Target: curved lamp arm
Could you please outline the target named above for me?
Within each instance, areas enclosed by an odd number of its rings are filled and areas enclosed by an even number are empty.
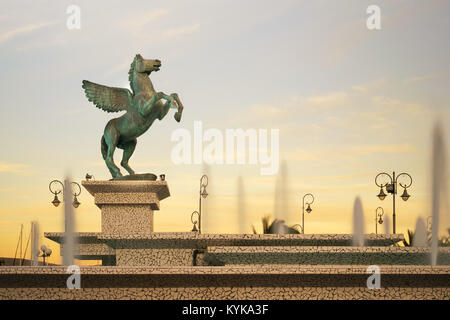
[[[384,209],[382,207],[378,207],[376,210],[376,215],[379,217],[383,216],[384,212]],[[381,209],[381,211],[379,214],[378,210]]]
[[[81,193],[81,189],[80,185],[76,182],[71,182],[71,184],[76,185],[78,188],[78,192],[73,192],[74,197],[75,196],[79,196]]]
[[[205,188],[208,184],[208,177],[207,175],[203,175],[200,180],[200,187],[203,188],[201,187]]]
[[[403,173],[405,172],[398,174],[396,180],[398,181],[400,176],[405,176],[409,177],[409,184],[405,184],[399,183],[400,186],[406,189],[407,188],[409,188],[412,184],[413,180],[411,176],[407,173]]]
[[[309,196],[313,199],[312,200],[311,202],[306,202],[306,204],[310,204],[309,205],[313,204],[315,199],[313,195],[310,193],[308,193],[304,195],[303,198],[303,204],[305,204],[305,198],[308,196]]]
[[[191,220],[192,224],[197,224],[198,222],[198,220],[199,216],[200,216],[198,211],[193,211],[195,212],[192,212],[191,216]],[[194,222],[193,218],[194,220],[194,215],[197,214],[197,218]]]
[[[54,180],[49,183],[49,190],[52,194],[57,195],[61,193],[64,190],[64,186],[62,182],[58,180]],[[57,191],[53,191],[52,188],[52,184],[54,184],[55,183],[59,183],[61,186],[61,190]]]
[[[377,181],[378,177],[384,175],[388,177],[389,177],[389,178],[391,182],[392,185],[394,182],[392,177],[388,173],[382,172],[383,173],[379,173],[375,178],[375,183],[378,187],[382,188],[389,184],[390,183],[382,184],[378,184]]]
[[[52,194],[57,195],[64,191],[64,185],[61,181],[57,180],[54,180],[49,183],[49,189]],[[81,193],[81,189],[80,185],[76,182],[71,182],[71,184],[76,186],[78,188],[78,192],[72,192],[72,195],[75,196],[79,196]],[[53,191],[52,189],[52,185],[55,183],[57,183],[61,185],[61,190],[57,190]]]

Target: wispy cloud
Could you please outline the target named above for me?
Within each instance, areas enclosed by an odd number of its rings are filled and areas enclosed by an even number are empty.
[[[283,118],[289,115],[289,109],[287,108],[281,108],[274,105],[266,104],[256,104],[252,106],[251,106],[250,110],[251,114],[252,114],[259,118],[269,120],[278,119]]]
[[[16,190],[16,188],[14,187],[6,187],[4,188],[0,188],[0,192],[11,192]]]
[[[29,168],[29,165],[23,164],[10,163],[0,162],[0,173],[24,173],[27,168]]]
[[[194,23],[196,24],[192,24],[179,27],[175,28],[167,29],[163,34],[165,39],[170,39],[195,32],[196,31],[200,28],[200,24],[198,23]]]
[[[404,154],[417,152],[416,147],[410,144],[405,143],[403,144],[388,144],[370,145],[348,146],[341,146],[334,148],[330,146],[329,148],[296,148],[284,154],[292,161],[303,162],[334,162],[338,160],[347,161],[356,161],[360,159],[360,157],[365,156],[379,154]]]
[[[45,22],[33,24],[31,24],[17,28],[17,29],[7,31],[0,34],[0,44],[7,41],[12,39],[18,36],[25,35],[37,30],[56,24],[59,21],[52,21],[48,22]]]
[[[354,85],[356,86],[352,86],[352,89],[356,91],[363,92],[367,92],[368,90],[368,88],[364,86],[358,85]]]
[[[328,105],[333,104],[339,102],[343,100],[348,96],[347,93],[342,91],[343,92],[335,92],[322,95],[309,97],[306,101],[313,104],[318,105],[325,105],[330,106]]]
[[[135,14],[132,16],[123,20],[120,24],[129,31],[127,32],[135,37],[146,40],[150,39],[152,43],[170,40],[197,31],[200,27],[200,23],[194,23],[183,25],[176,27],[167,27],[164,22],[168,20],[171,16],[175,21],[174,13],[165,8],[161,8],[145,12],[142,12],[137,15]]]
[[[427,75],[415,76],[404,79],[404,83],[407,84],[411,84],[428,80],[431,80],[436,78],[440,75],[436,74],[429,74]]]
[[[368,145],[353,147],[348,150],[355,155],[369,155],[379,153],[385,153],[398,154],[411,153],[416,151],[416,149],[413,145],[409,144],[387,144],[383,145]]]
[[[133,32],[140,32],[148,24],[156,21],[160,18],[165,16],[169,14],[169,10],[164,8],[160,8],[151,11],[141,12],[138,14],[134,14],[129,18],[125,19],[122,23],[126,28]]]
[[[124,62],[113,67],[108,71],[105,74],[106,78],[107,77],[118,72],[126,71],[127,73],[130,68],[130,66],[132,62],[132,58],[133,57],[129,58],[125,61]]]
[[[314,177],[304,178],[305,181],[332,181],[351,180],[357,178],[363,178],[369,176],[373,173],[371,172],[365,172],[361,173],[353,174],[337,175],[317,176]]]
[[[371,98],[373,103],[374,107],[385,109],[385,107],[390,108],[385,111],[392,111],[399,110],[410,115],[419,115],[424,113],[425,109],[421,104],[413,102],[402,100],[384,96],[375,96]]]

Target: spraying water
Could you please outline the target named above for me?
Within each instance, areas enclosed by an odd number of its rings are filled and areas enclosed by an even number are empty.
[[[424,247],[428,246],[427,236],[427,232],[425,224],[423,218],[419,217],[417,220],[415,228],[413,240],[412,245],[418,247]]]
[[[238,176],[237,187],[237,193],[238,191],[237,197],[238,215],[237,220],[238,218],[239,234],[243,234],[247,233],[249,227],[249,223],[247,215],[245,199],[245,192],[243,180],[242,176]]]
[[[447,190],[446,179],[447,174],[446,169],[446,156],[444,138],[441,126],[436,124],[433,132],[432,167],[432,222],[431,231],[432,235],[431,248],[431,265],[435,267],[437,263],[438,249],[439,223],[443,203],[446,203]]]
[[[214,211],[213,209],[214,195],[214,184],[211,182],[213,181],[211,173],[210,166],[204,162],[202,167],[202,171],[200,177],[204,175],[208,176],[208,182],[207,191],[208,195],[207,198],[202,198],[202,208],[201,212],[202,218],[201,216],[202,232],[204,234],[210,232],[212,229],[212,222],[215,218],[211,216]]]
[[[363,210],[362,203],[359,197],[356,197],[354,204],[353,215],[353,238],[352,245],[355,246],[364,246],[364,215]]]
[[[288,192],[288,181],[287,164],[285,160],[283,160],[280,167],[280,171],[276,181],[275,191],[274,206],[274,218],[280,220],[285,220],[288,216],[289,212],[288,199],[289,190]]]
[[[285,221],[283,220],[274,220],[269,231],[269,233],[278,234],[288,234],[289,232],[289,228],[285,225]]]
[[[39,249],[39,226],[37,221],[32,221],[31,224],[31,236],[30,234],[31,242],[31,266],[38,266],[38,257],[40,252]]]
[[[71,206],[72,200],[71,198],[72,194],[72,188],[71,183],[69,178],[66,178],[64,182],[64,193],[63,191],[64,199],[64,221],[65,229],[63,247],[63,265],[69,266],[74,264],[74,251],[75,247],[74,230],[74,218],[72,204]]]
[[[390,220],[389,216],[386,216],[384,220],[385,234],[389,234],[391,233],[390,231],[391,229],[390,224]]]

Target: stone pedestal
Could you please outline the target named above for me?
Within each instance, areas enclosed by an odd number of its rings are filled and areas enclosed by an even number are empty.
[[[153,232],[153,211],[160,208],[159,201],[171,196],[166,181],[100,181],[92,180],[90,181],[82,181],[82,185],[90,194],[94,196],[95,203],[101,210],[101,223],[102,233],[107,234],[147,234]]]

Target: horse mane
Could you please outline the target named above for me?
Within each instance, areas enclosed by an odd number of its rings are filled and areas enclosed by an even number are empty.
[[[143,60],[144,60],[140,54],[137,54],[134,59],[130,66],[129,73],[129,81],[133,94],[134,94],[141,89],[145,89],[143,88],[139,88],[141,84],[139,83],[141,82],[136,82],[136,77],[138,72],[136,70],[136,64],[138,60],[138,59]],[[149,89],[154,90],[151,82],[149,78],[147,78],[148,82]],[[144,73],[139,73],[140,75],[144,75]],[[147,82],[144,83],[147,84]]]
[[[131,64],[130,68],[128,74],[129,72],[129,80],[131,88],[134,94],[135,90],[134,75],[133,75],[135,70],[136,60],[138,56],[137,54]]]

